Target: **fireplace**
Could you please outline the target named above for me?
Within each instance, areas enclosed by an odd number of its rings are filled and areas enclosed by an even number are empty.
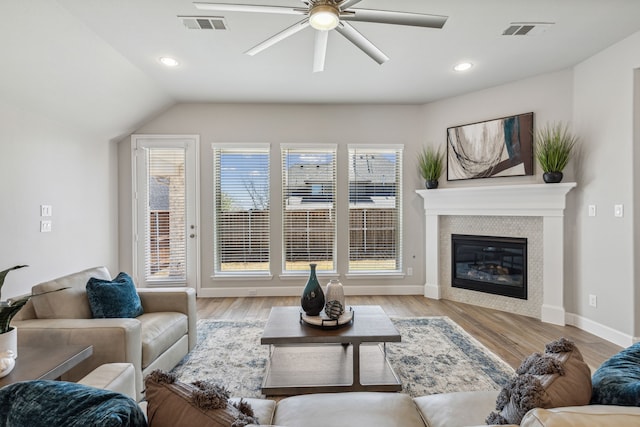
[[[465,235],[451,234],[452,257],[451,268],[452,287],[461,288],[523,299],[527,299],[527,238],[521,238],[490,236]]]

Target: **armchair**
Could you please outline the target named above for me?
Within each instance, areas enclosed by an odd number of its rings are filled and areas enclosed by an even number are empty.
[[[33,297],[14,318],[12,325],[18,328],[18,338],[21,346],[36,346],[40,344],[80,344],[93,345],[93,355],[63,376],[62,380],[77,381],[99,366],[108,363],[120,362],[131,363],[135,371],[135,385],[138,401],[143,397],[143,377],[155,369],[170,370],[195,346],[197,340],[196,329],[197,316],[194,290],[190,288],[145,288],[137,289],[145,313],[135,318],[92,318],[85,285],[91,276],[110,281],[111,277],[106,267],[96,267],[36,285],[32,289]],[[40,295],[45,291],[67,288],[61,291]]]

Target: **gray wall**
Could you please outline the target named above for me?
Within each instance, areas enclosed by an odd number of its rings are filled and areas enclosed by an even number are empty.
[[[272,167],[275,171],[279,166],[279,143],[337,143],[344,154],[348,143],[405,144],[404,193],[405,244],[404,249],[405,268],[412,267],[415,275],[397,279],[374,280],[376,285],[386,285],[390,289],[406,286],[423,286],[425,278],[423,260],[424,246],[424,214],[422,200],[414,191],[425,187],[417,172],[415,156],[424,144],[445,144],[446,127],[532,111],[536,114],[536,121],[559,120],[569,121],[571,117],[572,72],[566,70],[427,105],[347,105],[179,104],[137,130],[138,134],[199,134],[201,143],[200,159],[201,181],[201,267],[202,287],[242,287],[248,284],[212,279],[213,265],[212,225],[207,219],[212,218],[212,171],[211,142],[268,142],[272,144]],[[120,142],[119,152],[121,185],[121,244],[120,261],[123,269],[131,265],[130,213],[130,140]],[[278,277],[279,254],[274,254],[273,280],[250,283],[250,287],[297,287],[299,283]],[[542,181],[539,173],[536,177],[514,178],[458,182],[457,185],[503,184]],[[371,280],[346,279],[343,275],[341,279],[346,286],[371,285]],[[276,227],[272,231],[273,238],[280,240],[279,222],[275,220]],[[279,188],[278,174],[273,174],[272,188]],[[345,157],[339,159],[339,171],[344,168]],[[338,231],[341,236],[347,232],[344,223]],[[447,186],[446,177],[442,177],[442,186]],[[570,170],[567,179],[573,178]]]
[[[640,220],[640,212],[634,209],[634,204],[640,202],[636,196],[639,190],[637,178],[638,158],[638,122],[640,102],[634,97],[637,69],[640,65],[640,32],[579,64],[574,70],[574,123],[577,131],[583,138],[584,155],[581,163],[577,207],[580,214],[576,216],[576,262],[575,279],[578,284],[570,309],[580,317],[635,337],[640,336],[640,326],[638,296],[638,280],[635,269],[638,259],[638,238],[634,236]],[[613,204],[624,204],[624,218],[614,218]],[[598,217],[586,217],[588,204],[598,205]],[[598,308],[588,306],[588,294],[595,294],[598,298]]]
[[[273,159],[278,162],[278,144],[295,142],[362,143],[405,143],[405,267],[414,267],[414,276],[388,281],[389,286],[424,284],[424,268],[422,264],[424,231],[422,201],[413,191],[424,186],[415,169],[414,155],[423,144],[444,144],[446,127],[533,111],[536,126],[557,121],[569,122],[583,141],[582,153],[565,172],[565,181],[578,181],[578,187],[569,194],[566,212],[565,299],[569,322],[619,342],[636,335],[634,270],[633,207],[633,84],[634,80],[632,50],[640,35],[635,36],[571,69],[563,70],[420,106],[380,106],[189,104],[177,105],[139,129],[137,133],[199,134],[201,138],[201,240],[203,288],[238,285],[212,282],[212,229],[206,218],[212,218],[211,158],[210,143],[215,142],[271,142],[273,147]],[[542,182],[540,169],[536,166],[535,176],[451,182],[441,179],[441,186],[468,186]],[[121,213],[121,230],[128,230],[130,226],[127,204],[130,197],[129,183],[120,186]],[[127,177],[130,166],[130,142],[126,140],[120,144],[119,154],[121,177]],[[124,268],[130,260],[130,234],[121,233],[120,261]],[[624,219],[613,219],[613,203],[624,203],[626,211]],[[607,159],[617,166],[603,174],[595,162]],[[586,218],[586,204],[598,204],[598,217]],[[277,274],[268,286],[298,286],[290,281],[280,281]],[[598,296],[598,308],[588,307],[587,300],[590,293]],[[364,283],[346,280],[345,285],[359,285]]]
[[[19,264],[27,264],[31,267],[8,274],[2,294],[2,299],[29,292],[34,284],[82,269],[103,264],[117,274],[117,243],[118,239],[116,174],[117,170],[116,145],[70,128],[35,113],[29,112],[0,100],[0,190],[2,205],[0,212],[0,270]],[[53,205],[52,233],[40,233],[40,204]]]
[[[414,190],[424,185],[416,172],[415,155],[423,141],[419,129],[421,107],[409,105],[386,105],[382,106],[362,105],[343,105],[181,104],[170,109],[138,130],[139,134],[199,134],[201,143],[200,156],[201,184],[200,201],[201,211],[200,238],[202,287],[288,287],[294,289],[289,293],[296,294],[303,281],[279,278],[280,254],[274,254],[272,270],[274,277],[271,281],[252,281],[248,283],[211,278],[213,271],[213,232],[211,220],[213,203],[211,142],[271,142],[272,170],[277,171],[280,166],[280,143],[337,143],[339,152],[346,154],[346,145],[358,143],[383,144],[405,144],[404,186],[405,190],[404,216],[406,241],[404,246],[405,268],[412,267],[415,275],[401,279],[374,280],[374,285],[403,286],[422,286],[424,282],[424,268],[421,262],[424,250],[421,235],[415,231],[422,229],[422,206]],[[121,176],[130,175],[130,141],[121,141],[119,153]],[[123,208],[121,212],[121,226],[123,230],[130,230],[130,213],[126,211],[124,204],[131,194],[130,185],[120,185]],[[123,267],[130,265],[131,242],[130,234],[121,233],[121,263]],[[345,181],[338,191],[346,191],[346,156],[338,156],[338,181]],[[344,285],[351,286],[371,286],[372,280],[345,279],[341,276]],[[280,224],[277,217],[273,223],[272,236],[279,241],[281,233]],[[279,173],[272,173],[272,189],[279,189]],[[341,223],[338,230],[339,235],[347,235],[347,224]],[[273,206],[279,206],[280,200],[272,200]],[[346,253],[346,247],[339,248],[339,253]]]

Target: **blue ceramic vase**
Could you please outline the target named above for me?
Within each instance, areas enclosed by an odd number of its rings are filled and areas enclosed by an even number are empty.
[[[325,299],[324,294],[316,276],[316,264],[313,263],[309,265],[311,269],[309,277],[301,298],[301,307],[308,316],[318,316],[323,309],[325,304]]]

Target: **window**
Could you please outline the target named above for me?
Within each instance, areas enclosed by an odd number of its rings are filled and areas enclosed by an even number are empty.
[[[283,272],[307,272],[309,268],[308,264],[312,262],[317,264],[317,271],[335,271],[336,203],[336,145],[310,146],[299,144],[290,146],[286,145],[281,146],[282,160],[283,235]]]
[[[349,272],[399,272],[402,267],[401,249],[402,223],[402,181],[401,183],[403,146],[386,146],[382,149],[378,146],[351,145],[348,147],[349,159]]]
[[[269,176],[270,159],[269,154],[269,144],[213,144],[214,168],[214,257],[215,273],[241,275],[270,273],[270,252],[269,217],[270,213]]]

